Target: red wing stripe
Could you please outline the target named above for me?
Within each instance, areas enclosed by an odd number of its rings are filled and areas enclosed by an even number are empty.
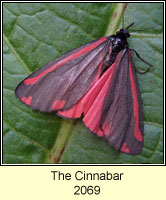
[[[57,63],[48,68],[40,74],[38,76],[31,78],[25,80],[24,83],[27,85],[32,85],[34,84],[44,76],[48,73],[53,71],[61,66],[67,62],[69,62],[69,61],[74,59],[91,50],[95,48],[106,40],[106,37],[104,37],[102,38],[96,42],[92,44],[91,45],[84,48],[79,51],[74,53],[62,60],[61,60]]]
[[[136,86],[133,73],[132,70],[131,62],[129,60],[129,70],[131,85],[132,94],[133,98],[133,107],[135,120],[134,135],[137,139],[137,140],[141,142],[143,139],[141,132],[139,128],[139,107],[137,93]],[[129,52],[129,57],[131,57],[131,52]]]

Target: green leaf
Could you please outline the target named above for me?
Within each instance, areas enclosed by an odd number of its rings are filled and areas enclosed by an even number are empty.
[[[81,120],[65,120],[60,118],[53,114],[42,113],[33,111],[26,106],[19,102],[14,93],[16,86],[28,75],[43,65],[55,59],[69,50],[73,49],[92,40],[115,33],[116,30],[121,27],[122,7],[122,3],[3,3],[3,22],[4,30],[3,37],[4,41],[3,46],[4,60],[3,73],[3,118],[4,122],[3,141],[3,163],[57,163],[60,158],[60,163],[146,163],[163,163],[163,95],[163,80],[163,43],[162,35],[163,3],[129,3],[125,11],[125,26],[129,25],[131,22],[135,22],[134,26],[130,28],[132,37],[129,40],[130,47],[136,49],[142,57],[155,66],[146,75],[138,75],[140,86],[144,112],[145,128],[145,142],[143,150],[138,156],[132,156],[117,152],[102,139],[90,133],[84,126]],[[136,67],[140,70],[145,70],[147,66],[134,56],[134,60]]]

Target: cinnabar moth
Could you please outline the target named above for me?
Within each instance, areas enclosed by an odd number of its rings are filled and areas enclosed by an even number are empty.
[[[142,150],[144,129],[143,114],[139,87],[136,73],[136,69],[133,62],[131,51],[135,51],[136,55],[143,61],[148,64],[148,63],[141,58],[135,50],[129,48],[127,40],[130,36],[128,29],[133,23],[126,28],[120,29],[116,34],[93,41],[79,47],[69,52],[44,66],[29,76],[18,85],[15,91],[15,93],[19,100],[35,110],[43,112],[55,112],[60,116],[68,118],[80,118],[83,113],[83,123],[95,134],[106,139],[115,149],[130,154],[138,154]]]

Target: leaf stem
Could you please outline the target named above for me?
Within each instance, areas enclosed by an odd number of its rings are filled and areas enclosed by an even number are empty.
[[[116,3],[118,4],[114,4],[116,5],[113,15],[111,17],[110,22],[107,29],[105,34],[106,36],[114,34],[117,29],[118,25],[119,26],[123,12],[126,6],[126,3]]]
[[[60,131],[59,132],[59,133],[54,146],[53,146],[52,150],[49,155],[48,161],[46,162],[51,163],[58,163],[64,150],[64,149],[69,137],[70,137],[73,127],[73,125],[74,125],[72,120],[66,119],[68,120],[64,119],[63,119]]]

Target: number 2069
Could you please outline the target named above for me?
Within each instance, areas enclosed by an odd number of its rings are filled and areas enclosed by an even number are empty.
[[[100,187],[96,185],[97,186],[90,186],[92,185],[88,186],[83,186],[85,185],[81,186],[75,185],[77,186],[74,186],[75,191],[74,194],[75,195],[86,195],[86,194],[90,195],[95,194],[96,195],[100,194]]]

